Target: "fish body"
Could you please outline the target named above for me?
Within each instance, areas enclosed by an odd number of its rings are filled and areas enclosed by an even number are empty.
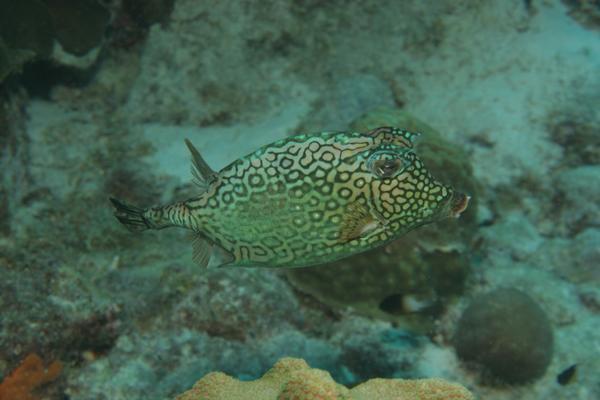
[[[200,195],[182,202],[146,209],[137,208],[113,199],[117,218],[132,230],[158,229],[170,226],[180,226],[193,230],[198,236],[194,254],[201,265],[207,265],[211,250],[225,255],[225,266],[298,267],[326,263],[385,244],[419,226],[450,216],[458,216],[466,207],[470,198],[434,180],[414,151],[413,140],[418,134],[397,128],[381,127],[366,133],[340,132],[293,136],[262,147],[250,154],[235,161],[217,173],[211,170],[194,147],[186,141],[192,153],[195,175],[203,191]]]

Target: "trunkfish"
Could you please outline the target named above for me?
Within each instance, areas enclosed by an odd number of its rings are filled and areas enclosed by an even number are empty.
[[[195,232],[194,258],[200,266],[215,266],[288,268],[323,264],[383,245],[420,226],[449,217],[458,217],[467,207],[470,197],[436,181],[414,151],[413,141],[420,134],[392,127],[381,127],[365,133],[351,132],[328,132],[315,135],[295,135],[265,146],[233,162],[218,172],[212,170],[189,140],[184,140],[192,155],[192,171],[201,193],[191,199],[157,207],[140,208],[112,198],[116,218],[132,231],[173,227],[184,227]]]

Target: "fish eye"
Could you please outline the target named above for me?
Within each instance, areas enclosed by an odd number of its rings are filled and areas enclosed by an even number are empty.
[[[369,157],[368,165],[369,169],[376,175],[381,178],[388,178],[395,175],[406,167],[409,162],[403,158],[401,154],[394,152],[384,151],[386,152],[376,152]]]
[[[389,177],[393,176],[396,171],[400,168],[401,161],[397,159],[395,160],[380,160],[376,161],[373,165],[374,171],[378,176],[383,177]]]

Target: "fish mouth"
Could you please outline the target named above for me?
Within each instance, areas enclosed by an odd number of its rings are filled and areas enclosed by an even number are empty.
[[[465,194],[460,192],[454,192],[454,193],[448,204],[449,204],[448,209],[448,216],[454,218],[459,218],[462,213],[467,209],[471,196]]]
[[[448,187],[446,187],[450,194],[445,200],[434,209],[431,209],[427,221],[432,222],[442,220],[448,218],[459,218],[460,216],[468,207],[471,196],[460,192],[457,192]]]

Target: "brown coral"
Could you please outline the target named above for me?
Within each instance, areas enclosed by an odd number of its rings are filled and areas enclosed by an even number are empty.
[[[439,379],[406,380],[396,379],[373,379],[357,386],[351,390],[333,381],[329,373],[322,370],[310,368],[304,360],[292,358],[282,358],[260,379],[248,382],[242,382],[219,372],[210,373],[197,382],[192,389],[177,397],[176,400],[243,400],[247,399],[260,400],[406,400],[414,399],[425,400],[470,400],[474,398],[470,392],[462,386]]]
[[[45,368],[42,360],[36,353],[31,353],[20,364],[0,385],[0,400],[35,400],[38,398],[33,395],[34,390],[43,385],[56,379],[61,372],[62,366],[60,362],[55,361]]]

